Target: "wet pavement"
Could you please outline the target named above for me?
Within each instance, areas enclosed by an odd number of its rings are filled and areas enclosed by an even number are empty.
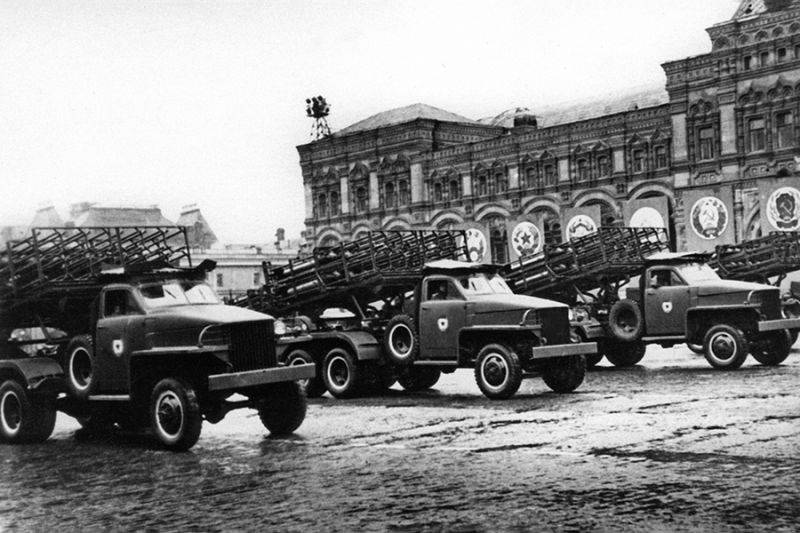
[[[269,439],[253,411],[234,412],[216,427],[205,423],[200,441],[189,453],[176,454],[153,449],[149,440],[131,435],[84,438],[73,420],[60,414],[54,436],[42,446],[0,446],[0,528],[34,530],[139,529],[259,529],[275,531],[496,531],[500,530],[793,531],[800,529],[800,356],[796,350],[782,367],[764,368],[749,360],[740,371],[729,373],[712,370],[703,359],[681,346],[671,350],[651,346],[641,365],[621,371],[601,364],[574,395],[556,395],[539,380],[526,381],[515,399],[496,403],[482,397],[469,370],[443,377],[432,391],[414,395],[395,390],[385,397],[342,401],[326,397],[311,401],[307,419],[293,438]]]

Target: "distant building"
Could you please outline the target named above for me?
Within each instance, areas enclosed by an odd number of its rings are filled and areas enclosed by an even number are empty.
[[[297,147],[305,189],[306,237],[314,245],[328,245],[362,236],[366,231],[417,228],[466,228],[474,257],[499,263],[539,249],[543,242],[557,242],[592,230],[600,225],[659,225],[669,229],[677,249],[711,250],[718,244],[734,243],[771,232],[800,230],[800,0],[743,0],[732,18],[708,29],[711,52],[663,64],[667,85],[560,108],[543,106],[534,113],[519,107],[489,119],[474,120],[420,103],[379,113],[324,138]]]
[[[187,227],[187,236],[190,246],[202,249],[207,249],[219,241],[203,216],[198,206],[193,204],[183,208],[176,225]]]

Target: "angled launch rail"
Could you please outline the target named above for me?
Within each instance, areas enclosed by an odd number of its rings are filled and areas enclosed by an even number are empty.
[[[735,244],[717,246],[709,264],[715,269],[720,276],[724,279],[770,283],[770,279],[775,279],[775,284],[779,285],[786,275],[792,272],[800,270],[800,232],[780,232]]]
[[[639,274],[647,256],[669,250],[669,240],[665,228],[628,228],[602,227],[595,233],[574,239],[566,243],[546,245],[541,253],[519,259],[506,265],[504,271],[504,276],[510,287],[517,293],[551,298],[571,303],[577,292],[585,293],[591,290],[618,286]]]
[[[272,314],[283,315],[294,312],[313,315],[327,308],[338,307],[352,309],[354,303],[359,307],[413,290],[423,276],[423,265],[441,259],[468,261],[465,232],[438,230],[398,230],[394,231],[372,231],[358,239],[330,247],[317,247],[309,258],[292,260],[287,265],[274,267],[269,263],[264,263],[265,283],[261,289],[248,292],[248,296],[235,300],[233,304]]]
[[[183,258],[192,266],[185,228],[176,226],[139,226],[135,227],[48,227],[32,228],[30,238],[8,242],[5,250],[0,252],[0,326],[22,327],[35,319],[44,321],[56,314],[69,314],[65,301],[92,299],[102,287],[116,276],[147,272],[155,269],[178,265]]]

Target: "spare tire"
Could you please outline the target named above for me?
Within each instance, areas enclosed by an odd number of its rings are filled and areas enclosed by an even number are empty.
[[[402,366],[406,366],[412,363],[416,359],[419,352],[419,338],[413,318],[405,314],[399,314],[390,319],[386,327],[383,341],[385,354],[392,363]]]
[[[65,364],[66,368],[66,384],[69,395],[78,399],[85,400],[91,395],[96,385],[95,372],[95,361],[93,341],[91,335],[78,335],[71,340],[67,347]]]
[[[632,342],[637,341],[643,336],[644,330],[644,321],[642,312],[639,306],[635,301],[627,299],[617,301],[611,308],[608,317],[608,327],[612,336],[616,339],[623,342]]]

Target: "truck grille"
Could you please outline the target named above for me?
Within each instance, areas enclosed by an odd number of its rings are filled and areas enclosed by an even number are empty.
[[[550,309],[543,309],[539,310],[542,326],[542,336],[547,339],[547,345],[566,344],[570,342],[570,337],[569,312],[567,308],[554,308]]]
[[[230,334],[229,357],[235,371],[246,371],[277,366],[274,339],[274,326],[272,321],[259,321],[229,325]]]

